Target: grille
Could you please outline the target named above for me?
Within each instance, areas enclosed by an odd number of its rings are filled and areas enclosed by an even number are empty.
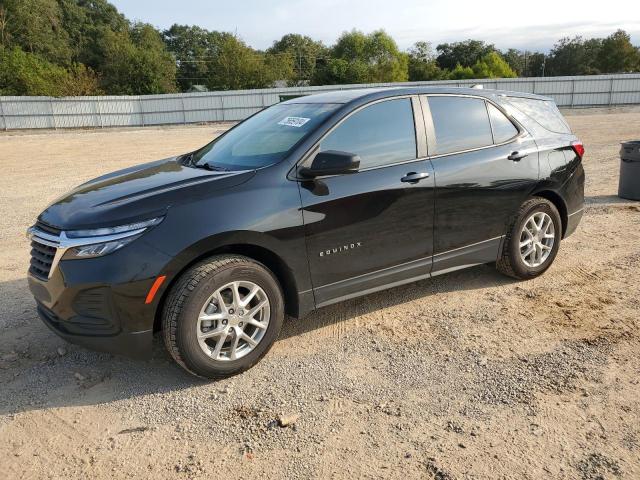
[[[53,227],[49,225],[42,222],[38,221],[35,226],[37,229],[49,234],[57,236],[59,236],[61,232],[61,230],[55,227]]]
[[[44,280],[47,280],[49,275],[54,257],[56,252],[56,248],[51,246],[45,245],[38,242],[34,239],[31,243],[31,258],[29,272],[35,276]]]

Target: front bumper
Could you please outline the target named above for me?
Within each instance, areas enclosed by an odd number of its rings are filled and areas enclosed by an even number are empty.
[[[150,357],[155,318],[166,284],[159,291],[151,303],[145,303],[148,293],[157,277],[170,259],[167,255],[150,246],[141,238],[131,244],[111,254],[102,257],[77,260],[61,260],[47,279],[28,273],[28,284],[37,304],[38,314],[50,329],[65,340],[91,349],[138,358]]]
[[[134,332],[121,331],[113,335],[100,335],[99,330],[95,331],[87,327],[87,322],[93,323],[96,319],[76,317],[73,321],[64,321],[57,317],[53,312],[38,304],[37,309],[38,314],[48,328],[60,337],[70,343],[79,345],[92,350],[116,354],[138,359],[148,359],[151,355],[153,330]]]

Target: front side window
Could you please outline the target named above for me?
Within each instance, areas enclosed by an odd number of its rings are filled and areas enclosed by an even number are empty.
[[[508,141],[517,135],[518,131],[512,123],[500,110],[488,102],[487,105],[491,122],[494,139],[494,143],[499,144]]]
[[[450,96],[430,96],[428,100],[434,124],[436,140],[436,155],[444,154],[492,145],[493,139],[487,110],[484,99]]]
[[[279,104],[266,109],[245,121],[230,131],[194,153],[193,163],[199,166],[205,165],[221,169],[238,171],[264,167],[277,163],[285,158],[293,148],[303,140],[330,115],[342,105],[335,104]]]
[[[367,107],[351,115],[323,140],[320,145],[321,151],[336,150],[356,154],[361,157],[360,169],[397,163],[416,159],[416,137],[411,99],[405,98],[380,102]]]

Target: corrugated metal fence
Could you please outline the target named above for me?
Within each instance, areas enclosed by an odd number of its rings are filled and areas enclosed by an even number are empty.
[[[480,83],[486,88],[535,93],[553,97],[560,107],[584,107],[640,104],[640,74],[619,74],[617,75],[473,80],[329,86],[180,94],[136,96],[68,97],[62,98],[40,97],[0,97],[0,130],[79,128],[94,128],[159,125],[241,120],[265,107],[279,102],[282,95],[297,95],[336,90],[368,87],[425,85],[440,86],[467,86]]]

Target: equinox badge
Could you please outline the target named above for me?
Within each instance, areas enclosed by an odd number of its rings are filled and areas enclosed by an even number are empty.
[[[357,242],[353,243],[347,244],[327,250],[319,252],[319,256],[322,257],[344,252],[358,248],[362,247],[362,242]]]

